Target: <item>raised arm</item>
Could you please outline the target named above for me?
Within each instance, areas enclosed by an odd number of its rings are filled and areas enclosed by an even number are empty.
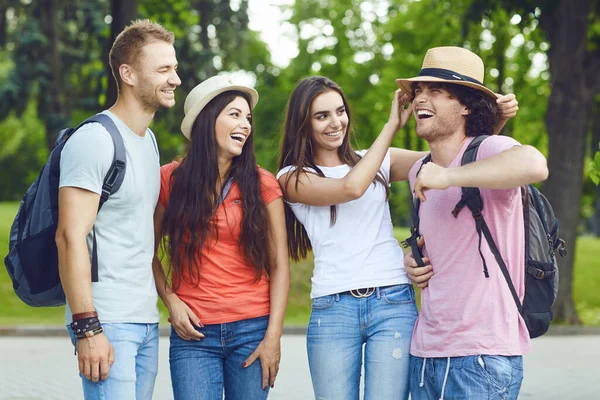
[[[74,187],[61,187],[59,191],[59,221],[56,234],[56,242],[58,253],[60,278],[70,308],[73,314],[95,311],[92,294],[91,273],[91,267],[86,238],[94,224],[98,208],[100,196],[94,192]],[[108,376],[109,369],[114,361],[113,347],[104,334],[100,333],[91,337],[77,340],[77,349],[79,365],[79,371],[88,379],[96,382],[100,379],[105,380]]]
[[[408,180],[408,174],[413,165],[420,159],[426,156],[429,152],[421,152],[397,148],[390,148],[390,182],[404,181]]]
[[[498,135],[510,118],[514,118],[517,114],[518,110],[518,102],[514,94],[511,93],[506,95],[499,95],[496,101],[498,105],[501,116],[500,117],[497,124],[494,126],[493,133]]]
[[[162,300],[168,310],[172,325],[178,335],[185,340],[197,340],[201,339],[205,336],[196,330],[194,326],[202,327],[202,325],[199,319],[193,312],[176,294],[172,289],[168,281],[158,254],[161,241],[162,241],[162,222],[164,217],[165,209],[161,204],[157,204],[154,215],[155,251],[152,265],[156,288],[159,296]]]
[[[423,202],[426,198],[423,192],[428,189],[444,189],[452,186],[467,187],[475,187],[493,189],[510,189],[521,185],[543,181],[548,177],[548,170],[545,157],[534,147],[527,145],[519,145],[489,157],[457,168],[445,168],[437,165],[432,162],[423,165],[415,183],[415,193]]]
[[[258,357],[262,367],[262,386],[264,390],[268,385],[273,387],[279,368],[281,354],[280,343],[287,304],[290,284],[290,276],[289,257],[287,245],[287,236],[285,224],[284,204],[281,196],[270,203],[267,208],[271,230],[271,245],[269,249],[272,261],[272,269],[270,275],[270,311],[269,320],[265,336],[257,348],[244,363],[244,367],[249,367]]]
[[[320,177],[315,174],[302,171],[297,175],[293,172],[289,172],[279,177],[280,184],[284,191],[287,200],[296,203],[301,203],[314,206],[326,206],[344,203],[360,198],[368,188],[379,170],[393,138],[397,132],[408,120],[412,112],[412,105],[404,110],[404,105],[408,103],[409,97],[399,89],[394,94],[389,120],[367,153],[352,169],[345,177],[339,179]]]

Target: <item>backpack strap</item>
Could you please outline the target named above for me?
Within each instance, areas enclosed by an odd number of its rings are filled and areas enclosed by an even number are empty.
[[[489,274],[486,261],[481,250],[482,236],[485,238],[494,256],[507,283],[518,310],[521,314],[523,308],[507,268],[497,247],[494,241],[488,226],[485,221],[482,214],[483,202],[479,188],[475,187],[461,187],[462,193],[461,199],[457,204],[452,212],[455,219],[465,205],[470,209],[475,221],[476,228],[479,238],[478,248],[483,264],[485,277],[489,279]],[[461,166],[476,161],[478,149],[480,145],[489,135],[482,135],[474,138],[465,151],[462,158]]]
[[[104,179],[98,209],[98,213],[107,199],[119,189],[124,179],[126,168],[126,155],[124,143],[121,135],[113,120],[108,115],[99,113],[87,119],[80,124],[72,131],[71,135],[84,125],[91,123],[100,123],[110,135],[113,142],[114,150],[113,161]],[[91,267],[92,282],[98,282],[98,259],[96,233],[94,224],[93,231],[93,241]]]
[[[420,204],[420,200],[416,195],[413,201],[413,205],[411,214],[413,223],[410,228],[411,236],[402,242],[402,246],[406,248],[410,246],[414,258],[418,266],[423,267],[425,265],[422,259],[423,255],[422,256],[421,250],[418,245],[418,240],[421,236],[419,230],[420,219],[419,214]],[[417,177],[423,165],[431,161],[431,154],[428,154],[423,160],[417,172]]]

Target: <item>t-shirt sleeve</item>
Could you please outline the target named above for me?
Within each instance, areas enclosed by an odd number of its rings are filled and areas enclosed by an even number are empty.
[[[113,160],[114,152],[114,147],[112,139],[110,135],[100,123],[91,123],[85,125],[70,137],[62,150],[60,162],[60,176],[59,187],[75,187],[91,191],[98,194],[102,194],[102,188],[105,177],[109,170]]]
[[[160,168],[160,181],[159,204],[166,209],[170,196],[171,189],[170,184],[172,173],[179,164],[178,162],[174,161],[170,163],[165,165]]]
[[[484,140],[481,144],[478,151],[477,158],[479,160],[487,158],[505,151],[515,146],[520,146],[520,143],[513,138],[506,136],[500,136],[494,135]]]
[[[390,170],[391,166],[390,149],[388,149],[385,155],[382,163],[380,169],[380,171],[387,182],[389,183],[390,179]],[[365,149],[363,150],[356,151],[356,152],[361,158],[365,156],[369,150]]]
[[[283,168],[277,173],[276,178],[277,180],[283,175],[289,172],[295,171],[297,168],[294,166],[290,165]]]
[[[259,167],[259,174],[261,186],[261,193],[264,201],[267,206],[273,201],[278,198],[283,196],[283,194],[278,181],[271,173]]]
[[[480,145],[477,156],[477,160],[484,159],[501,153],[521,144],[513,138],[506,136],[500,136],[494,135],[484,140]],[[512,203],[515,199],[520,198],[520,191],[519,186],[511,189],[500,189],[488,190],[496,199],[507,203],[508,204]]]

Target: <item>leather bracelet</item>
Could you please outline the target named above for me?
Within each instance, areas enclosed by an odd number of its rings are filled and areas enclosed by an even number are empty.
[[[76,335],[77,339],[84,339],[92,337],[99,334],[103,332],[103,328],[104,327],[100,326],[98,328],[91,330],[89,330],[79,335]]]
[[[100,321],[96,318],[86,318],[82,319],[74,320],[70,325],[73,332],[77,338],[91,337],[87,335],[93,331],[95,331],[102,328]],[[91,334],[92,337],[95,334]],[[97,332],[96,334],[101,332]]]
[[[89,311],[91,312],[86,312],[74,314],[72,315],[72,319],[73,321],[82,319],[91,318],[98,318],[98,314],[97,311]]]

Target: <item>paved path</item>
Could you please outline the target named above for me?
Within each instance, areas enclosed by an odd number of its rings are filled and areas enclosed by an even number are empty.
[[[76,373],[76,364],[71,345],[67,338],[28,338],[0,337],[0,400],[78,400],[82,398],[80,383]],[[600,336],[551,336],[533,340],[533,352],[525,358],[525,379],[520,399],[559,400],[600,399]],[[285,335],[282,340],[283,356],[279,376],[269,398],[271,400],[307,400],[313,398],[305,349],[305,337],[300,335]],[[168,363],[168,338],[160,338],[160,366],[154,400],[172,400]]]

